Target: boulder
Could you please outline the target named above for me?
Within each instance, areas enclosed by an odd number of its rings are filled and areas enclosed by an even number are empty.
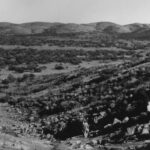
[[[121,124],[121,121],[119,119],[115,118],[113,122],[113,125],[120,124]]]
[[[129,117],[125,117],[122,122],[123,124],[128,122],[129,121]]]
[[[143,130],[142,131],[142,135],[149,134],[149,125],[147,124],[145,124]]]
[[[81,147],[81,141],[78,140],[78,141],[72,143],[73,150],[74,149],[80,149]]]
[[[84,146],[84,149],[87,150],[94,150],[94,149],[91,145],[87,144]]]
[[[135,134],[135,130],[136,126],[131,126],[133,127],[128,127],[127,130],[127,135],[130,136],[134,135]]]
[[[141,136],[142,139],[148,139],[150,136],[149,125],[147,124],[145,124],[142,131]]]
[[[150,102],[148,102],[147,109],[148,112],[150,112]]]
[[[93,145],[94,146],[98,144],[98,140],[94,139],[91,141],[92,146]]]

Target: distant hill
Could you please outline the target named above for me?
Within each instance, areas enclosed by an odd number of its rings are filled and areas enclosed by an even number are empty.
[[[130,32],[128,33],[124,33],[119,36],[121,38],[127,39],[131,39],[146,40],[150,40],[150,24],[142,24],[137,23],[133,24],[125,25],[125,27],[129,28]]]
[[[121,25],[110,22],[98,22],[94,23],[84,24],[66,23],[68,24],[61,23],[57,23],[39,22],[33,22],[20,24],[16,24],[5,22],[1,22],[0,25],[0,35],[33,35],[38,34],[45,35],[53,35],[58,34],[56,35],[63,34],[84,34],[92,37],[94,34],[94,36],[98,35],[102,35],[102,36],[106,34],[108,35],[112,35],[112,34],[116,35],[121,38],[127,38],[131,39],[132,38],[137,39],[135,38],[142,39],[150,39],[150,24],[143,24],[137,23],[125,25]]]
[[[149,29],[150,29],[150,24],[146,24],[134,23],[135,24],[130,24],[123,26],[126,28],[129,30],[131,31],[129,32],[135,32],[140,30]]]

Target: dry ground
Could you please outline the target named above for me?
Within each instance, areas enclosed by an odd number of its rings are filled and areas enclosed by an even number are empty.
[[[29,137],[24,137],[20,135],[19,136],[15,136],[16,129],[19,129],[19,125],[20,127],[23,123],[18,120],[19,118],[19,117],[15,110],[14,110],[7,104],[2,104],[0,103],[0,138],[0,150],[48,150],[52,149],[52,147],[48,141],[43,141],[38,139],[34,139]],[[2,130],[5,128],[7,128],[7,133]],[[8,131],[9,130],[11,131]]]

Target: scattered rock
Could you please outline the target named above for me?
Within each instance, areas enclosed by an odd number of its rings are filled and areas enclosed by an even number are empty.
[[[91,145],[87,144],[84,146],[84,149],[87,150],[93,150],[94,149]]]

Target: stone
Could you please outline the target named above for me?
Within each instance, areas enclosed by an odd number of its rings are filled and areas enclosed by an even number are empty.
[[[127,134],[130,135],[134,135],[135,131],[135,128],[137,127],[134,126],[132,127],[127,128]]]
[[[112,126],[112,124],[108,124],[104,126],[104,129],[108,128]]]
[[[149,125],[147,124],[145,125],[144,126],[142,131],[142,135],[149,135]]]
[[[93,150],[94,149],[91,145],[87,144],[84,146],[84,149],[87,150]]]
[[[141,125],[137,127],[138,134],[139,133],[143,132],[142,131],[142,126]]]
[[[98,144],[98,141],[95,139],[94,138],[91,142],[93,146],[94,144],[94,146]]]
[[[113,125],[118,124],[122,123],[121,122],[119,119],[115,118],[113,122]]]
[[[81,144],[81,141],[79,140],[75,142],[77,143],[75,144]]]
[[[108,114],[104,111],[102,112],[100,112],[100,114],[102,118],[106,116]]]
[[[142,150],[143,148],[143,144],[140,144],[136,146],[135,149],[138,150]]]
[[[148,102],[147,109],[148,112],[150,112],[150,102]]]
[[[129,148],[128,146],[129,150],[136,150],[135,147],[136,146],[129,146]]]
[[[122,122],[123,123],[127,123],[129,121],[129,117],[125,117]]]
[[[72,143],[72,147],[75,149],[79,149],[81,146],[81,141],[77,141]]]

